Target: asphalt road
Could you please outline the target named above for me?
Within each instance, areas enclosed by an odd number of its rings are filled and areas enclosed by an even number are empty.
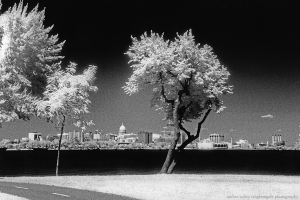
[[[138,199],[111,194],[96,192],[86,190],[82,190],[69,188],[59,187],[46,185],[32,184],[26,183],[4,182],[0,182],[0,192],[26,198],[32,200],[136,200]]]

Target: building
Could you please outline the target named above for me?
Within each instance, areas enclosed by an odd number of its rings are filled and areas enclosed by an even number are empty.
[[[203,140],[199,140],[201,141],[197,143],[197,148],[200,149],[214,149],[214,142],[213,142],[209,139],[205,139]]]
[[[147,132],[143,131],[139,131],[137,136],[138,140],[137,142],[140,143],[148,144],[152,142],[152,133]]]
[[[209,138],[201,140],[197,143],[197,148],[200,149],[232,149],[233,147],[232,143],[232,139],[231,138],[231,142],[224,142],[225,136],[221,134],[211,134],[210,133]]]
[[[274,146],[278,144],[276,143],[281,143],[282,141],[281,135],[272,135],[272,145]]]
[[[87,133],[84,133],[84,141],[89,141],[93,140],[93,135],[95,135],[91,132]]]
[[[124,139],[131,138],[137,138],[138,137],[137,134],[129,133],[131,134],[124,134]]]
[[[70,140],[69,135],[69,133],[63,133],[62,136],[62,140],[68,140],[69,141]],[[61,134],[59,133],[58,132],[57,137],[60,138]]]
[[[108,134],[110,138],[110,140],[117,140],[118,136],[118,135],[110,133],[108,133]]]
[[[100,136],[99,140],[104,141],[109,141],[111,139],[110,134],[101,133],[100,135],[99,133],[99,138]]]
[[[173,123],[170,119],[169,122],[167,126],[162,128],[164,129],[160,131],[160,135],[162,135],[157,139],[155,139],[155,142],[164,142],[170,144],[172,142],[174,135],[174,130]]]
[[[249,140],[245,140],[241,139],[240,140],[235,142],[238,148],[245,149],[251,148],[251,144],[247,141]]]
[[[229,148],[228,144],[230,143],[227,142],[223,142],[219,143],[214,143],[214,149],[228,149]]]
[[[101,136],[100,133],[95,133],[93,136],[93,140],[101,140]]]
[[[219,143],[224,142],[224,140],[225,136],[221,134],[219,134],[213,133],[215,134],[210,134],[209,136],[209,140],[210,140],[215,143]]]
[[[157,133],[153,133],[152,136],[152,141],[154,142],[160,139],[158,138],[161,138],[161,134]]]
[[[81,137],[80,132],[76,132],[75,129],[73,132],[69,132],[69,140],[73,140],[77,139],[80,140],[80,135]]]
[[[125,144],[131,143],[135,143],[138,139],[138,138],[137,134],[132,134],[134,133],[127,134],[126,128],[123,123],[122,124],[119,129],[119,133],[118,135],[110,134],[109,135],[110,140],[116,140],[120,143],[127,143]],[[152,138],[151,139],[152,141]]]
[[[127,138],[125,139],[125,143],[136,143],[137,142],[137,138],[135,137],[130,137],[132,138]]]
[[[119,136],[122,135],[126,134],[126,129],[124,125],[123,126],[123,122],[119,129]]]
[[[77,132],[74,130],[73,132],[69,132],[69,139],[71,140],[75,140],[76,139],[80,141],[82,140],[82,133],[81,132]]]
[[[122,124],[119,129],[119,133],[117,137],[116,136],[116,140],[120,143],[126,143],[125,137],[126,133],[126,128],[123,123]]]
[[[29,140],[42,140],[42,133],[32,132],[27,134],[29,135],[28,136]]]

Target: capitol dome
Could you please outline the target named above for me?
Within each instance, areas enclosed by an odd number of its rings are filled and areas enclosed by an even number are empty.
[[[124,125],[123,126],[123,122],[119,129],[119,135],[127,134],[126,133],[126,129]]]

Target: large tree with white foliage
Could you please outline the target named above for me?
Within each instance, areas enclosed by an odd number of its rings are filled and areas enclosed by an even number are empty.
[[[57,160],[56,171],[56,175],[58,175],[59,160],[62,135],[66,124],[70,123],[84,130],[88,126],[93,125],[93,121],[87,121],[85,118],[85,114],[89,113],[88,109],[91,102],[89,99],[89,92],[97,91],[97,87],[93,85],[97,68],[96,66],[91,66],[87,69],[81,74],[76,75],[76,64],[72,63],[64,70],[59,70],[55,72],[53,76],[48,79],[48,83],[46,89],[44,93],[44,98],[36,102],[37,116],[50,122],[54,123],[55,126],[60,134],[59,141]]]
[[[42,97],[46,87],[48,77],[52,76],[55,71],[59,68],[60,62],[63,57],[59,55],[62,49],[64,42],[58,42],[58,35],[49,35],[53,26],[45,28],[43,24],[45,17],[45,10],[39,11],[37,6],[29,12],[27,12],[28,5],[23,6],[23,0],[18,4],[16,4],[0,15],[0,123],[10,121],[17,119],[29,120],[34,114],[34,105],[32,102]],[[1,1],[0,4],[1,9]]]
[[[214,54],[211,47],[207,45],[201,46],[195,42],[194,36],[190,30],[181,35],[178,34],[174,41],[165,40],[162,35],[151,32],[150,36],[146,33],[142,35],[139,39],[132,37],[132,44],[126,53],[130,59],[129,63],[133,69],[133,73],[124,87],[125,92],[130,95],[137,93],[144,87],[148,85],[153,85],[153,94],[151,102],[151,106],[164,111],[166,114],[166,119],[172,121],[174,125],[174,136],[172,141],[164,164],[160,173],[172,173],[175,166],[181,153],[187,145],[199,137],[202,125],[211,111],[219,113],[224,109],[223,103],[219,98],[220,95],[232,93],[232,86],[227,85],[229,74],[227,68],[222,65]],[[185,129],[182,124],[199,119],[197,130],[194,134]],[[180,137],[180,129],[187,135],[187,140],[181,144],[178,148],[175,148]]]
[[[59,55],[62,49],[64,42],[58,43],[58,35],[50,36],[49,34],[53,26],[45,28],[43,24],[45,17],[45,10],[39,11],[37,6],[27,14],[27,5],[23,7],[23,0],[18,5],[16,4],[5,12],[0,17],[0,102],[0,123],[19,119],[28,120],[32,117],[38,117],[54,123],[60,134],[59,144],[56,169],[56,175],[58,175],[59,158],[61,141],[64,128],[67,123],[72,123],[83,130],[88,126],[94,123],[85,119],[85,114],[89,113],[88,108],[91,102],[89,99],[89,92],[97,90],[97,87],[93,85],[97,68],[96,66],[91,66],[81,74],[76,74],[76,64],[72,63],[64,70],[61,67],[61,60],[63,57]]]

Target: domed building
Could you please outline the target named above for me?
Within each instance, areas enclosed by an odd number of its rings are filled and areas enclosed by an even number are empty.
[[[122,135],[126,134],[126,129],[124,125],[123,126],[123,122],[119,129],[119,136]]]

